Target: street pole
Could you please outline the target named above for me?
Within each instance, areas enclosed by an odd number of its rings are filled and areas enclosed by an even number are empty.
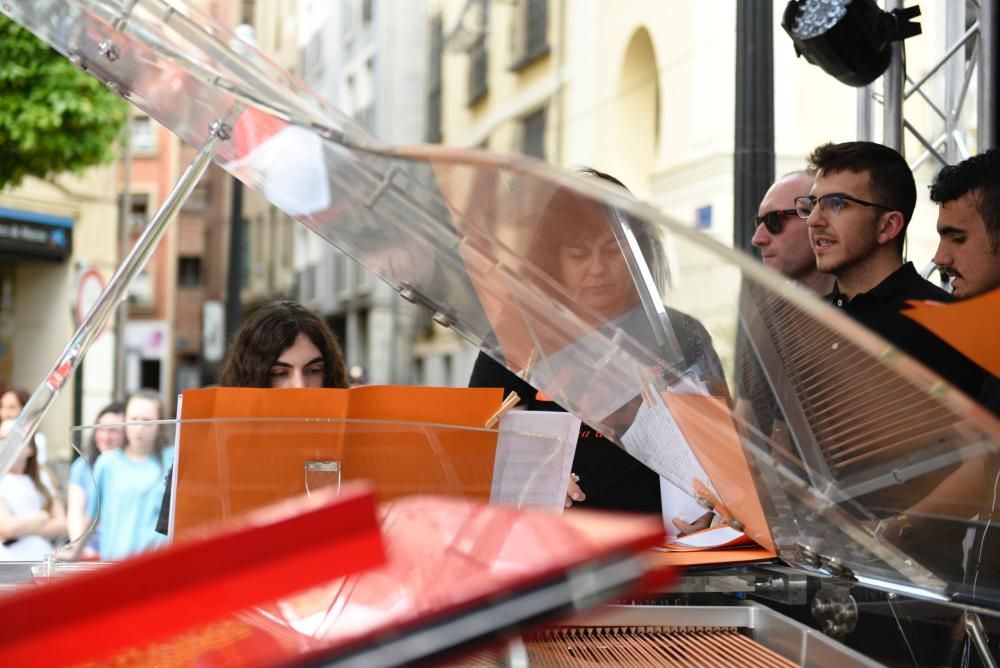
[[[765,192],[774,180],[775,166],[774,148],[773,19],[772,0],[737,0],[737,20],[734,185],[734,222],[733,237],[734,247],[752,252],[751,238],[754,232],[749,222]]]
[[[891,60],[888,68],[883,75],[884,116],[883,121],[883,145],[894,149],[905,156],[903,137],[903,121],[904,79],[903,58],[904,48],[902,39],[891,42]],[[903,4],[902,0],[886,0],[885,11],[890,12],[896,9],[901,9]]]
[[[997,51],[1000,34],[1000,0],[983,0],[980,9],[980,26],[978,88],[978,133],[977,148],[979,152],[1000,146],[1000,92],[998,92],[1000,75],[1000,55]]]
[[[132,114],[128,112],[122,140],[122,190],[119,201],[118,237],[119,249],[118,263],[122,262],[127,256],[130,250],[129,233],[129,226],[131,215],[131,187],[132,153],[131,141],[132,127]],[[128,300],[123,298],[117,306],[114,331],[115,341],[113,391],[113,400],[124,400],[127,391],[126,384],[126,346],[125,342],[128,314]]]
[[[225,319],[226,346],[227,348],[242,321],[241,293],[244,259],[244,223],[242,215],[243,203],[243,183],[236,178],[232,178],[232,186],[228,258]]]

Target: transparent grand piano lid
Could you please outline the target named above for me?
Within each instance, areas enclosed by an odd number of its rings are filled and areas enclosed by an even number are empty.
[[[685,493],[709,503],[792,563],[845,573],[941,597],[955,597],[965,581],[978,602],[995,606],[998,559],[989,560],[1000,422],[970,399],[893,347],[761,266],[594,178],[581,178],[531,160],[434,146],[396,147],[382,145],[260,54],[184,2],[5,1],[2,9],[196,148],[207,145],[213,123],[238,115],[215,157],[219,164],[467,339],[644,462]],[[970,569],[959,545],[965,532],[975,533]]]

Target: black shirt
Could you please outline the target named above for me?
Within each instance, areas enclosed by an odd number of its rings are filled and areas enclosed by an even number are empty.
[[[910,308],[907,300],[930,300],[948,303],[956,301],[952,295],[922,278],[909,262],[902,266],[869,291],[849,299],[840,292],[838,285],[825,299],[923,364],[972,398],[981,399],[988,373],[937,336],[902,313]]]
[[[838,286],[825,299],[917,360],[972,398],[983,402],[991,375],[933,333],[903,313],[911,308],[907,300],[929,300],[948,303],[956,301],[955,297],[922,278],[910,263],[906,263],[868,292],[859,294],[850,300],[840,292]],[[967,528],[964,522],[938,518],[922,518],[918,535],[924,536],[908,548],[920,561],[950,581],[961,581],[961,543]],[[958,468],[956,464],[928,474],[910,484],[917,485],[923,480],[930,489]]]
[[[586,424],[581,427],[572,469],[580,478],[579,485],[588,498],[577,505],[585,507],[645,513],[661,513],[661,501],[659,475],[634,458],[623,449]],[[668,308],[669,323],[678,340],[683,358],[682,364],[706,383],[713,391],[725,393],[726,389],[721,363],[712,345],[710,336],[702,324],[691,316]],[[506,395],[515,390],[522,400],[518,403],[530,410],[565,411],[562,407],[549,400],[539,399],[535,388],[486,354],[480,353],[475,363],[470,380],[469,387],[502,387]]]
[[[573,470],[580,478],[579,485],[586,495],[586,501],[573,504],[585,507],[646,513],[661,513],[659,475],[635,459],[624,450],[587,425],[582,424],[573,463]],[[515,390],[521,398],[520,404],[529,410],[565,411],[557,403],[536,398],[537,390],[481,351],[475,363],[469,383],[469,387],[503,387],[505,396]]]

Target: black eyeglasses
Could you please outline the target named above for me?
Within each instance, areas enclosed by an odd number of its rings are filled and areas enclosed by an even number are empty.
[[[824,209],[832,215],[840,214],[845,202],[851,202],[868,207],[874,207],[891,211],[895,209],[881,204],[870,202],[853,197],[844,193],[829,193],[818,198],[812,194],[795,197],[796,212],[802,218],[808,218],[818,203]]]
[[[798,209],[789,209],[785,210],[776,210],[767,212],[759,216],[752,216],[754,230],[762,223],[770,234],[776,235],[781,233],[783,229],[783,222],[785,217],[798,215]]]

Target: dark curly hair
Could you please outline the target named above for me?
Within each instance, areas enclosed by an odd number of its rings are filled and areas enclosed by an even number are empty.
[[[845,171],[860,173],[867,172],[874,201],[902,213],[904,220],[903,229],[896,239],[897,250],[902,257],[906,231],[916,205],[916,186],[912,172],[902,155],[893,149],[877,143],[861,141],[853,141],[836,144],[828,143],[817,147],[808,157],[810,168],[827,173],[837,173]]]
[[[978,155],[969,158],[955,165],[947,166],[939,171],[930,187],[930,199],[937,204],[944,204],[960,198],[969,193],[973,193],[972,201],[983,221],[994,255],[1000,250],[1000,148],[992,148]]]
[[[220,385],[224,387],[247,387],[266,388],[271,386],[270,369],[282,353],[293,344],[300,333],[304,333],[320,351],[324,359],[323,388],[346,388],[348,384],[342,351],[336,339],[324,321],[302,305],[288,300],[279,300],[264,306],[253,312],[235,335],[220,374]]]

